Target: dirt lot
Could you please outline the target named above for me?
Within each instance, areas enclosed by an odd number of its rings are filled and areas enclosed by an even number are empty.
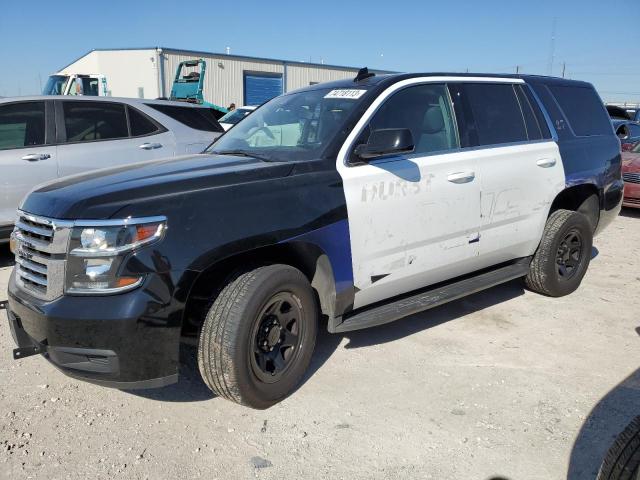
[[[188,353],[179,384],[162,389],[133,393],[106,389],[66,378],[39,356],[13,362],[11,356],[12,342],[3,311],[0,318],[0,479],[104,479],[111,478],[190,479],[194,478],[335,479],[409,478],[432,479],[563,479],[580,480],[592,478],[612,436],[640,410],[640,214],[626,210],[596,242],[591,267],[581,288],[568,298],[550,299],[525,291],[517,281],[383,327],[341,336],[321,335],[310,374],[299,390],[288,400],[267,411],[253,411],[213,397],[201,381]],[[5,245],[0,250],[0,300],[5,298],[11,260]]]

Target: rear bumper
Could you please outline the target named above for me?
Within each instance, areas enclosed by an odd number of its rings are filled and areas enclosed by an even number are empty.
[[[636,183],[625,182],[624,187],[624,195],[623,206],[628,207],[636,208],[640,208],[640,184]]]
[[[72,377],[105,386],[123,389],[150,388],[160,387],[176,382],[178,378],[179,344],[180,326],[172,323],[156,297],[151,296],[149,291],[143,288],[125,294],[106,297],[62,297],[52,302],[45,303],[29,296],[17,288],[12,272],[9,284],[7,315],[12,336],[17,346],[25,352],[38,352],[64,373]]]
[[[599,219],[595,234],[596,235],[603,231],[619,214],[622,207],[624,185],[621,179],[615,181],[605,190],[603,195]]]

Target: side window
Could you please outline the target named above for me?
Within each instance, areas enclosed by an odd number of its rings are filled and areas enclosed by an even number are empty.
[[[45,144],[45,102],[23,102],[0,106],[0,150],[11,149],[23,147],[41,145]]]
[[[535,115],[532,107],[528,99],[524,93],[520,85],[515,85],[514,87],[525,123],[528,140],[539,140],[543,138],[539,123]]]
[[[133,137],[149,135],[158,132],[159,130],[158,126],[147,117],[136,109],[130,106],[127,106],[128,111],[131,135]]]
[[[539,102],[535,97],[529,85],[520,85],[519,87],[521,92],[523,92],[529,103],[532,109],[537,121],[539,127],[541,132],[542,138],[547,139],[551,139],[552,137],[547,121],[541,109]]]
[[[415,146],[415,153],[420,154],[442,151],[458,148],[459,144],[455,125],[446,86],[442,84],[425,84],[405,88],[395,93],[388,99],[384,103],[372,118],[369,124],[370,131],[379,129],[396,128],[406,128],[411,130]]]
[[[463,84],[463,89],[473,115],[479,145],[492,145],[524,141],[528,141],[524,119],[512,84],[473,83]]]
[[[549,85],[549,89],[559,104],[574,132],[578,136],[608,135],[611,131],[610,120],[601,101],[593,88],[582,86]]]
[[[211,110],[207,108],[196,108],[189,106],[182,107],[182,106],[155,104],[145,104],[148,106],[191,128],[198,130],[212,132],[223,132],[224,130],[215,118]]]
[[[124,105],[119,103],[84,101],[64,101],[63,108],[67,142],[76,142],[128,138],[128,129]]]

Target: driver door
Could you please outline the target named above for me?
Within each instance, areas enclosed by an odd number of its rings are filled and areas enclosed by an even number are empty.
[[[400,86],[384,100],[370,118],[355,144],[366,143],[369,131],[388,128],[406,128],[411,130],[416,150],[410,154],[384,157],[364,163],[353,156],[345,164],[339,157],[337,167],[342,177],[348,212],[355,292],[354,309],[473,271],[477,257],[480,220],[480,186],[476,176],[478,168],[474,152],[461,152],[455,123],[446,84],[418,83],[404,88]]]

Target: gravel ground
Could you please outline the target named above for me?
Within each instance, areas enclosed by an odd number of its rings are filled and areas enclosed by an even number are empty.
[[[595,242],[594,258],[581,289],[566,298],[550,299],[526,291],[516,281],[389,325],[342,336],[321,334],[310,374],[297,392],[289,399],[266,411],[253,411],[212,396],[200,380],[190,347],[186,349],[180,383],[166,388],[133,393],[102,388],[67,378],[38,356],[18,361],[11,360],[12,339],[2,311],[0,318],[0,479],[44,478],[49,479],[192,479],[196,478],[331,479],[415,478],[426,479],[591,479],[611,439],[640,409],[639,331],[640,319],[640,212],[625,211]],[[0,299],[5,299],[11,261],[6,246],[0,248]]]

